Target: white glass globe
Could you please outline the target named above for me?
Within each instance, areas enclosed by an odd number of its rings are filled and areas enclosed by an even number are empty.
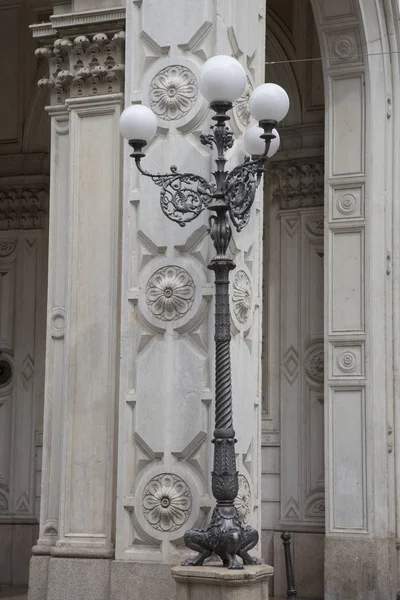
[[[234,58],[226,55],[218,55],[211,58],[205,62],[200,72],[199,87],[201,93],[210,103],[217,102],[226,102],[233,103],[240,97],[244,90],[246,85],[246,74],[244,69],[240,63]]]
[[[130,106],[123,111],[120,117],[120,132],[128,141],[133,140],[141,140],[147,142],[153,138],[157,130],[157,120],[155,115],[152,110],[145,106],[140,104],[136,104]]]
[[[266,83],[255,88],[250,97],[249,102],[249,107],[251,115],[258,121],[268,120],[278,122],[284,119],[288,112],[290,104],[289,98],[285,90],[276,84],[272,83]]]
[[[259,137],[264,134],[264,130],[256,124],[249,126],[244,135],[244,147],[247,153],[253,156],[259,156],[263,154],[265,150],[265,140]],[[274,128],[272,132],[276,137],[271,140],[267,157],[270,158],[275,155],[279,148],[280,144],[280,137],[278,131]]]

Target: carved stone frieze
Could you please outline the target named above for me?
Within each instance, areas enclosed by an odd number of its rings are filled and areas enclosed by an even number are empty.
[[[180,119],[189,112],[196,102],[198,95],[198,86],[196,78],[192,71],[186,67],[181,65],[171,65],[159,71],[151,81],[149,95],[150,105],[154,113],[164,120],[170,121]]]
[[[56,39],[53,44],[40,47],[35,52],[36,56],[44,58],[48,61],[49,69],[49,76],[38,81],[39,87],[48,87],[51,91],[51,104],[61,104],[69,97],[79,97],[100,95],[121,92],[123,88],[124,60],[124,48],[125,34],[122,30],[114,34],[98,33],[87,35],[79,35],[74,38],[64,37]]]
[[[181,528],[189,518],[192,508],[192,498],[190,490],[185,481],[180,477],[174,474],[168,473],[164,473],[152,478],[145,487],[143,492],[142,503],[143,513],[147,521],[153,528],[163,532],[171,532]]]
[[[232,305],[235,317],[241,324],[245,324],[248,320],[251,314],[252,298],[252,293],[251,282],[245,271],[240,270],[235,273],[232,284]]]
[[[276,163],[273,167],[272,173],[273,179],[273,199],[278,202],[282,210],[300,208],[319,206],[323,206],[324,202],[324,165],[322,160],[319,162],[315,162],[302,164],[284,163]]]
[[[19,229],[40,229],[44,227],[48,211],[48,191],[42,188],[34,189],[25,189],[0,189],[0,230]],[[2,241],[0,248],[0,256],[6,256],[12,253],[16,244],[11,241]]]
[[[146,290],[146,303],[149,310],[155,317],[163,321],[174,321],[183,317],[191,308],[194,302],[195,296],[195,284],[190,274],[184,269],[175,265],[170,265],[159,269],[152,275],[147,283]]]

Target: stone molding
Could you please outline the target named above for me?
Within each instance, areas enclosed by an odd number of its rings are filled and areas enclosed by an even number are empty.
[[[116,33],[107,34],[103,32],[87,35],[79,35],[75,37],[63,37],[55,39],[52,44],[46,44],[40,47],[35,52],[35,56],[48,60],[49,76],[39,80],[38,85],[42,88],[49,88],[51,92],[51,104],[63,104],[67,98],[104,95],[123,91],[124,55],[125,34],[123,30]]]
[[[91,28],[98,28],[100,24],[104,23],[109,27],[111,23],[115,27],[121,28],[125,20],[126,8],[121,6],[121,7],[102,9],[98,9],[91,11],[87,11],[53,15],[50,16],[50,21],[46,23],[34,24],[30,26],[33,38],[39,39],[55,37],[59,32],[72,31],[75,35],[83,30],[86,32]]]

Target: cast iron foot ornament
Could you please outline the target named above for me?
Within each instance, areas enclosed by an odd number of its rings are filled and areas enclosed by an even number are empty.
[[[231,569],[243,569],[243,564],[260,564],[260,560],[249,555],[247,552],[257,545],[259,537],[258,531],[248,526],[243,526],[237,516],[235,506],[228,506],[226,507],[216,507],[213,513],[211,521],[208,527],[204,530],[192,529],[187,531],[184,537],[185,545],[189,548],[198,552],[197,556],[184,560],[182,566],[192,565],[193,566],[202,565],[205,559],[209,557],[213,552],[221,558],[223,565]],[[239,562],[237,558],[238,556],[242,559],[243,563]]]

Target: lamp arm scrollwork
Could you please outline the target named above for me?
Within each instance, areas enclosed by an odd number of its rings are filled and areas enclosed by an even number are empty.
[[[140,158],[135,157],[135,162],[138,169],[141,174],[152,179],[157,186],[161,187],[160,200],[161,209],[166,216],[171,220],[178,223],[182,227],[197,217],[211,202],[216,191],[215,185],[206,181],[203,177],[190,173],[179,173],[174,165],[170,167],[170,173],[162,174],[151,174],[142,167]]]
[[[267,158],[268,148],[264,154],[254,159],[247,158],[242,164],[237,166],[227,175],[225,193],[228,202],[230,218],[236,229],[239,232],[249,223],[251,208],[254,201],[257,188],[261,180],[261,177],[264,170],[264,165]]]

